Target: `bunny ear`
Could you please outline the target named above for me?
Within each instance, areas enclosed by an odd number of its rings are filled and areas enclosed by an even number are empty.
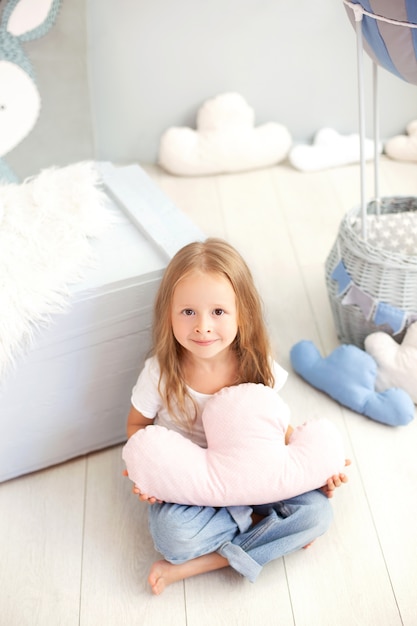
[[[62,0],[9,0],[5,7],[2,18],[2,29],[6,28],[9,33],[17,38],[21,41],[28,41],[39,38],[46,34],[55,22],[57,17],[60,6]]]

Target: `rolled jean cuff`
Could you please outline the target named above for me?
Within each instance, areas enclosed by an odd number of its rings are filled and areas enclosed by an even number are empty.
[[[260,565],[247,554],[241,547],[230,542],[227,542],[220,547],[217,552],[227,559],[231,567],[246,578],[251,582],[254,583],[262,569],[262,566]]]

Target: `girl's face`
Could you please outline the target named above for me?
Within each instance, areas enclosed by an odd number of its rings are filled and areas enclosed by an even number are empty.
[[[235,293],[228,279],[220,274],[198,272],[190,275],[179,282],[174,291],[171,312],[171,317],[173,333],[177,341],[187,350],[198,358],[212,358],[229,348],[236,336],[238,329],[238,323]]]

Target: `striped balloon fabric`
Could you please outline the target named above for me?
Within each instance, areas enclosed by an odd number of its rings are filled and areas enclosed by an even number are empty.
[[[357,21],[362,21],[363,47],[374,62],[400,78],[412,84],[417,84],[417,0],[355,0],[349,1],[343,0],[350,20],[354,26]]]

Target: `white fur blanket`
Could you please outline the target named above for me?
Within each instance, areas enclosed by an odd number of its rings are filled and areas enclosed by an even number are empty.
[[[105,195],[98,185],[100,181],[98,173],[92,162],[83,162],[60,168],[50,168],[21,184],[0,184],[0,383],[17,358],[31,343],[35,329],[49,321],[52,314],[65,311],[69,303],[69,285],[82,279],[84,270],[94,262],[94,254],[89,238],[101,236],[111,224],[110,212],[104,210]]]

